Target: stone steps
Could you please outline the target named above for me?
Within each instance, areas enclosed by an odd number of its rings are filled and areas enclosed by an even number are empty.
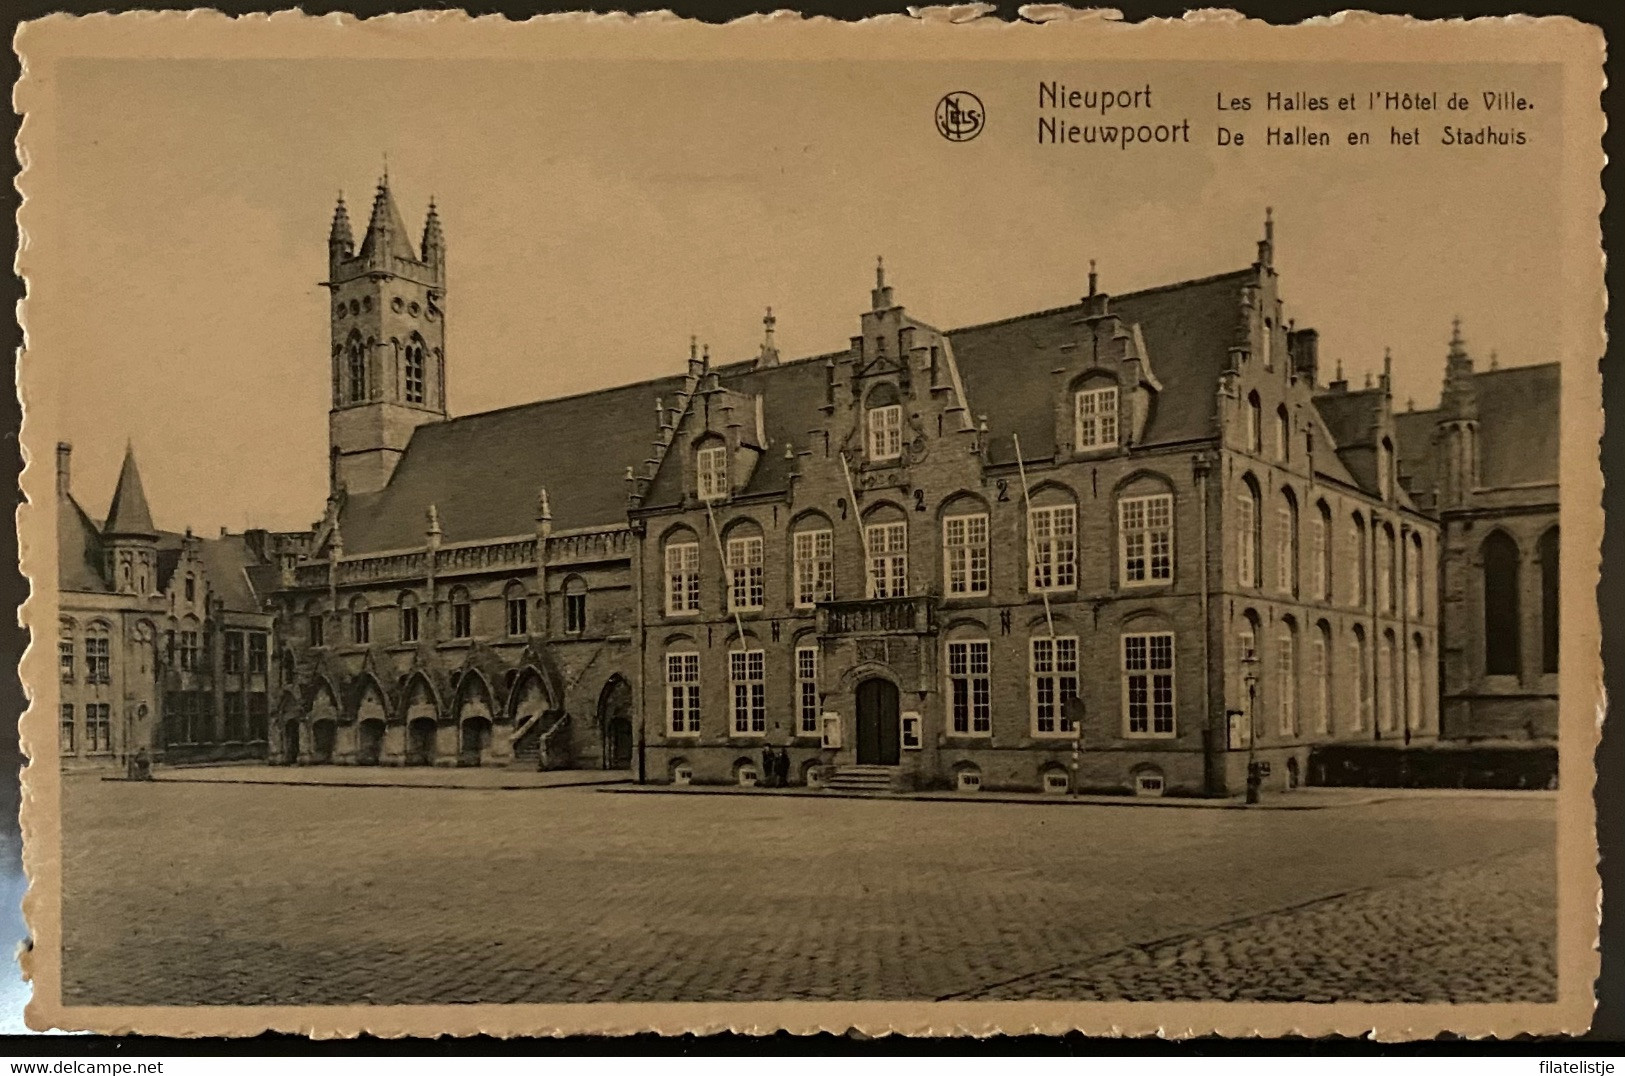
[[[885,792],[893,789],[896,771],[893,767],[852,765],[840,767],[824,779],[824,787],[831,790],[847,792]]]

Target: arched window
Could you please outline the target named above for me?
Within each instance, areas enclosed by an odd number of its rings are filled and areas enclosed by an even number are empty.
[[[1330,507],[1323,501],[1319,501],[1312,519],[1311,545],[1313,561],[1313,593],[1316,598],[1330,600],[1333,592],[1332,571],[1332,531]]]
[[[352,336],[348,342],[347,353],[347,390],[346,397],[349,403],[359,403],[365,401],[368,395],[367,384],[367,375],[366,352],[360,336]]]
[[[1423,642],[1419,633],[1410,638],[1407,658],[1406,681],[1407,706],[1407,730],[1414,732],[1422,731],[1425,723],[1425,711],[1423,691],[1424,681]]]
[[[1312,637],[1310,660],[1311,695],[1314,711],[1313,715],[1316,732],[1323,735],[1331,731],[1333,719],[1333,687],[1330,663],[1331,653],[1331,629],[1325,621],[1320,621]]]
[[[1289,415],[1287,409],[1284,404],[1277,407],[1275,419],[1275,427],[1274,450],[1276,460],[1284,462],[1290,459],[1291,429]]]
[[[961,495],[946,503],[941,512],[942,527],[943,583],[945,596],[956,598],[986,595],[990,586],[990,537],[987,505],[975,497]]]
[[[719,440],[713,439],[702,444],[695,452],[695,469],[697,494],[702,501],[711,501],[727,498],[730,487],[726,446]]]
[[[1497,530],[1486,539],[1482,547],[1485,671],[1487,675],[1517,675],[1520,670],[1521,657],[1520,640],[1519,561],[1520,555],[1516,542],[1505,531]]]
[[[425,350],[422,340],[414,334],[405,348],[404,393],[407,403],[423,404],[426,399],[426,375]]]
[[[727,605],[730,612],[761,610],[765,603],[764,539],[760,526],[753,521],[743,521],[729,528],[724,539],[727,579]]]
[[[76,647],[74,632],[74,622],[64,618],[59,624],[59,671],[61,683],[72,683],[76,680],[77,672]]]
[[[827,517],[815,513],[796,520],[792,527],[792,548],[794,603],[798,609],[811,609],[819,602],[834,600],[833,526]]]
[[[1396,728],[1398,710],[1395,703],[1398,681],[1396,674],[1396,649],[1393,631],[1385,631],[1380,640],[1378,656],[1377,683],[1380,726],[1384,731],[1392,731]]]
[[[665,539],[664,552],[666,611],[668,615],[684,615],[700,612],[700,548],[698,538],[693,531],[683,528],[669,534]]]
[[[1238,575],[1241,584],[1245,586],[1259,586],[1258,553],[1261,545],[1260,536],[1261,519],[1259,490],[1251,476],[1245,476],[1238,497],[1236,531]]]
[[[908,590],[907,527],[906,517],[896,505],[886,505],[865,515],[863,528],[866,558],[866,596],[871,599],[907,596]]]
[[[1035,490],[1031,496],[1028,514],[1028,550],[1031,561],[1028,585],[1033,592],[1063,591],[1074,590],[1077,585],[1077,506],[1071,491],[1057,485],[1047,485]]]
[[[349,607],[351,618],[351,643],[358,645],[365,645],[370,644],[370,612],[365,598],[359,595],[352,599]]]
[[[1559,665],[1559,530],[1554,526],[1542,535],[1538,547],[1541,574],[1542,628],[1542,672],[1557,673]]]
[[[417,597],[412,592],[404,592],[399,598],[399,640],[404,643],[416,643],[420,637],[420,618]]]
[[[1261,453],[1262,420],[1261,401],[1258,393],[1254,391],[1248,395],[1245,419],[1245,442],[1247,451],[1257,454]]]
[[[1406,576],[1406,606],[1408,615],[1413,618],[1419,618],[1422,614],[1424,576],[1423,545],[1420,534],[1413,531],[1410,535],[1407,545]]]
[[[1296,633],[1291,621],[1282,621],[1277,632],[1276,647],[1276,700],[1279,734],[1284,737],[1296,736],[1297,731],[1297,674]]]
[[[1074,443],[1077,450],[1090,450],[1115,446],[1119,441],[1119,393],[1117,385],[1097,383],[1074,388]]]
[[[1296,497],[1290,489],[1282,488],[1277,509],[1279,533],[1276,538],[1277,572],[1277,586],[1283,593],[1296,594],[1299,586],[1299,518]]]
[[[1350,596],[1351,604],[1362,608],[1366,605],[1368,585],[1367,579],[1368,565],[1367,533],[1365,523],[1357,511],[1352,518],[1350,535],[1351,549],[1355,562],[1350,572]]]
[[[565,631],[569,634],[581,634],[587,631],[587,583],[579,576],[571,576],[566,580],[564,588],[564,601]]]
[[[885,461],[899,458],[902,454],[903,436],[903,410],[896,387],[888,383],[881,383],[870,392],[865,403],[865,424],[867,453],[870,461]]]
[[[466,588],[460,586],[453,589],[450,594],[452,637],[458,639],[467,639],[472,637],[472,605],[469,593]]]
[[[1364,730],[1371,717],[1371,682],[1368,644],[1363,626],[1356,624],[1351,631],[1351,675],[1354,681],[1357,704],[1355,711],[1354,726],[1355,730]]]
[[[512,581],[505,587],[504,598],[506,633],[509,637],[522,637],[529,633],[528,612],[528,599],[523,585],[516,581]]]
[[[1129,485],[1118,499],[1119,561],[1120,584],[1126,587],[1166,583],[1172,581],[1174,566],[1174,497],[1163,482],[1143,478]]]
[[[1393,613],[1396,607],[1395,596],[1395,570],[1396,550],[1395,533],[1391,524],[1384,524],[1378,551],[1378,575],[1377,580],[1378,598],[1382,612]]]

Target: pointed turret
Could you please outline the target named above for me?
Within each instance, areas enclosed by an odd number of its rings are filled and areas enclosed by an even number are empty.
[[[156,532],[144,492],[132,446],[128,445],[103,533],[107,537],[156,538]]]
[[[876,278],[876,285],[871,294],[872,310],[880,311],[889,309],[895,305],[893,290],[886,282],[883,257],[877,257]]]
[[[417,257],[411,246],[404,220],[389,189],[387,172],[379,181],[366,234],[363,240],[360,252],[362,257],[370,260],[391,257],[416,261]]]
[[[354,250],[353,235],[345,201],[341,190],[338,198],[330,231],[329,242],[330,262],[335,264],[339,261],[352,255]]]
[[[1478,414],[1475,376],[1472,362],[1461,335],[1461,322],[1458,316],[1453,323],[1435,438],[1440,460],[1438,497],[1441,507],[1453,507],[1469,503],[1478,485],[1479,475]]]
[[[1461,333],[1461,319],[1457,316],[1453,322],[1440,408],[1441,419],[1477,420],[1477,403],[1473,361],[1466,349]]]
[[[445,242],[435,201],[431,195],[421,244],[422,262],[436,268],[442,264],[445,252]]]

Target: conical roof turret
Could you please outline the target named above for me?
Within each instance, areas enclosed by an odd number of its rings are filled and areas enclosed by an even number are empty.
[[[128,445],[103,534],[107,537],[133,537],[156,538],[156,534],[140,477],[132,446]]]

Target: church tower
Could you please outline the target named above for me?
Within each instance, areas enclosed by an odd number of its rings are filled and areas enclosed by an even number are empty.
[[[330,229],[328,287],[332,297],[332,405],[330,413],[330,485],[354,493],[372,492],[386,486],[415,427],[445,418],[445,242],[435,205],[431,199],[419,249],[415,250],[384,174],[377,187],[367,227],[359,249],[355,249],[347,207],[341,194]]]
[[[1469,503],[1479,483],[1478,405],[1473,361],[1465,349],[1458,318],[1454,320],[1435,436],[1439,461],[1438,492],[1440,508],[1460,507]]]

